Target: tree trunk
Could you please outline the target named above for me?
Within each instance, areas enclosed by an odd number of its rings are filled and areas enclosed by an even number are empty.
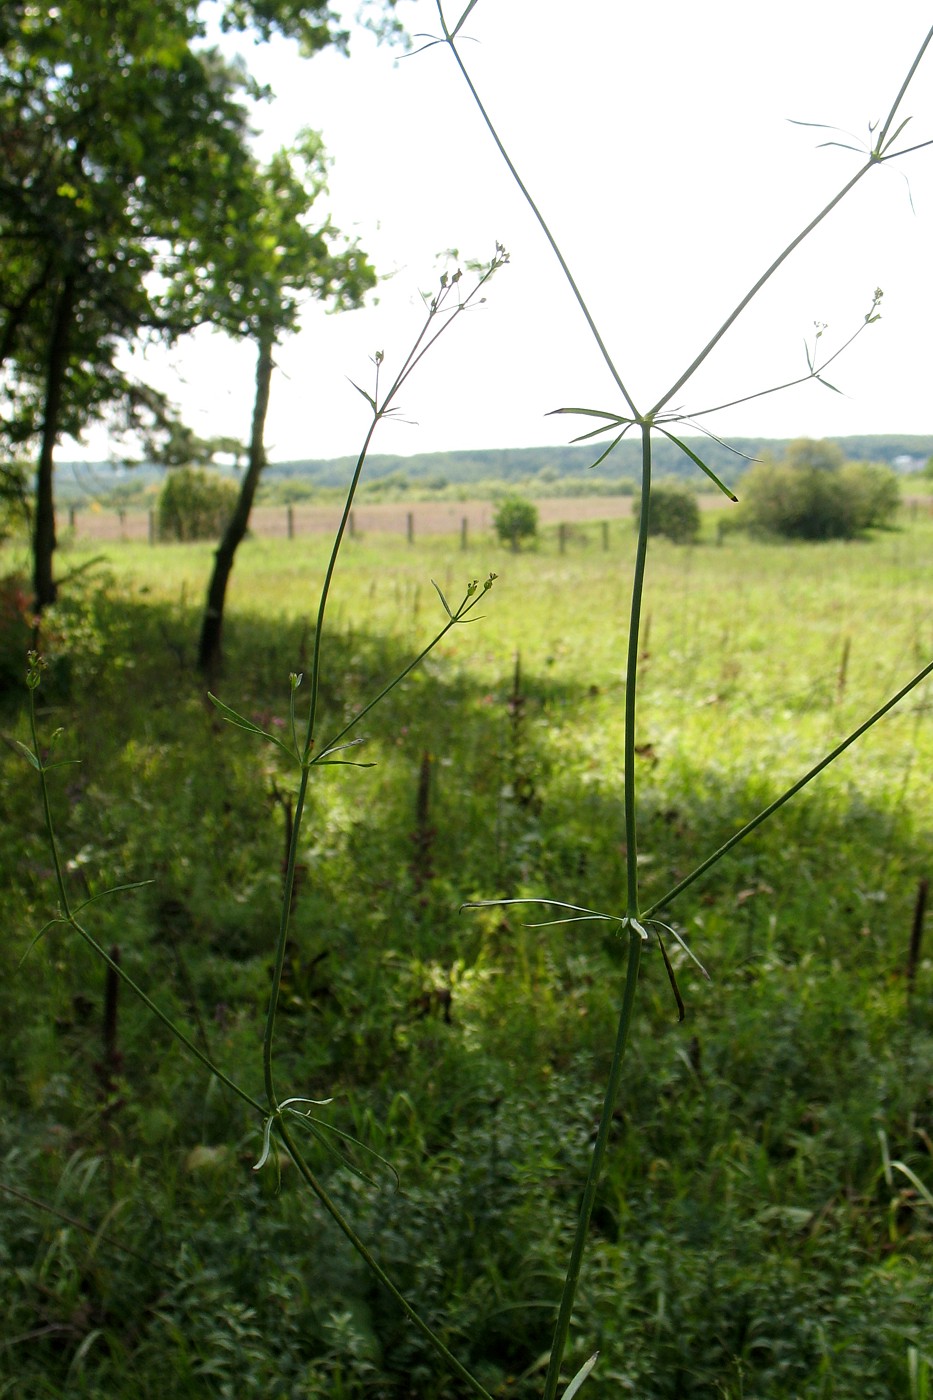
[[[34,535],[34,609],[37,614],[55,601],[57,591],[53,576],[53,555],[56,547],[53,485],[54,459],[68,360],[68,345],[75,300],[75,278],[70,271],[65,277],[56,303],[50,337],[46,367],[43,422],[37,472]]]
[[[255,396],[247,466],[241,485],[235,508],[216,551],[213,571],[208,590],[199,644],[198,667],[209,675],[215,671],[221,659],[222,626],[226,591],[236,551],[247,531],[250,514],[258,483],[265,464],[264,429],[269,400],[274,334],[264,329],[259,336]]]

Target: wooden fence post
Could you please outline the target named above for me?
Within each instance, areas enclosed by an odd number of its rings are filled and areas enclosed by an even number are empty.
[[[410,510],[407,514],[407,523],[406,528],[407,540],[410,545],[414,542],[414,514]]]
[[[602,547],[604,551],[607,551],[609,547],[609,522],[606,521],[601,522],[602,538]]]
[[[290,540],[294,538],[294,513],[293,506],[289,505],[287,508],[287,518],[286,522],[287,530],[287,538]]]
[[[460,546],[462,550],[466,550],[468,546],[468,518],[464,515],[461,520],[460,535]]]

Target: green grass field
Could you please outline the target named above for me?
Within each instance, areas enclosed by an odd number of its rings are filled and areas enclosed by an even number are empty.
[[[339,562],[323,649],[324,736],[338,731],[444,622],[432,578],[454,604],[468,579],[499,574],[476,623],[459,627],[363,724],[362,768],[316,769],[304,833],[280,1027],[279,1092],[334,1101],[320,1112],[394,1164],[369,1185],[307,1141],[315,1167],[388,1271],[494,1396],[537,1396],[618,1015],[626,945],[598,922],[531,927],[547,910],[457,911],[465,900],[537,895],[623,913],[622,702],[633,533],[576,526],[562,555],[552,534],[519,555],[492,541],[352,539]],[[607,1397],[916,1400],[933,1394],[933,973],[928,955],[906,976],[918,884],[930,874],[933,827],[933,687],[928,680],[790,805],[667,908],[666,914],[711,972],[710,983],[671,949],[688,1015],[681,1026],[657,947],[646,952],[621,1101],[574,1320],[568,1375],[597,1347],[601,1359],[583,1394]],[[104,966],[54,926],[22,960],[56,903],[36,776],[15,748],[28,734],[22,654],[27,643],[9,582],[0,597],[4,937],[0,954],[0,1397],[450,1399],[464,1395],[288,1170],[256,1172],[262,1124],[207,1077],[124,990],[108,1001]],[[61,553],[60,574],[80,570],[46,624],[50,667],[39,695],[44,735],[62,726],[53,805],[74,898],[138,879],[153,883],[90,907],[87,925],[153,997],[251,1094],[262,1093],[261,1041],[294,780],[280,751],[221,721],[192,666],[211,547],[117,545],[98,564],[80,550]],[[639,828],[644,903],[656,900],[898,689],[933,656],[933,522],[920,517],[864,543],[794,546],[708,538],[697,548],[652,545],[642,639]],[[287,721],[290,671],[306,671],[326,541],[247,542],[235,568],[219,698],[275,733]]]

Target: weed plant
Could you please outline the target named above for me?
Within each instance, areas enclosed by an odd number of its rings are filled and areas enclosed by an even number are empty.
[[[10,855],[23,920],[37,912],[49,878],[58,903],[26,965],[34,1014],[2,1042],[10,1109],[30,1130],[4,1129],[4,1269],[12,1279],[0,1393],[47,1395],[572,1395],[711,1396],[921,1396],[928,1387],[933,1338],[928,1287],[933,1035],[895,960],[924,862],[931,745],[921,684],[931,674],[928,524],[876,542],[877,577],[845,546],[819,547],[829,586],[815,597],[811,570],[788,569],[786,549],[728,542],[720,551],[651,546],[657,572],[646,577],[653,432],[679,441],[670,402],[801,238],[772,264],[686,371],[647,413],[637,410],[557,252],[620,392],[620,410],[561,409],[596,420],[584,438],[638,432],[643,452],[640,530],[630,549],[631,589],[598,553],[559,557],[542,581],[542,555],[513,558],[511,583],[536,582],[538,621],[523,601],[508,662],[467,628],[497,575],[480,568],[461,597],[443,576],[430,595],[402,564],[368,576],[366,606],[329,607],[338,560],[348,601],[367,574],[344,531],[371,438],[422,355],[506,259],[500,248],[470,294],[445,276],[419,339],[388,391],[359,389],[373,411],[312,620],[241,616],[229,639],[239,694],[205,704],[186,668],[187,604],[105,591],[89,604],[86,642],[29,662],[29,733],[17,746],[38,777],[44,832],[21,785],[9,791]],[[63,761],[54,709],[85,694],[135,722],[93,732],[90,764]],[[862,168],[800,237],[875,166],[904,153],[898,109],[931,31]],[[570,627],[599,586],[610,618],[629,600],[627,641]],[[658,1033],[669,1017],[685,973],[692,977],[690,1041]],[[357,743],[361,721],[391,759],[366,777],[332,769],[367,764]],[[716,950],[717,989],[694,980],[687,939]],[[720,740],[733,712],[771,740],[738,751]],[[310,553],[251,547],[257,578]],[[784,802],[838,757],[837,777],[785,812]],[[774,652],[776,580],[796,631]],[[869,659],[859,656],[857,624],[887,610]],[[264,699],[284,662],[292,677],[284,714]],[[747,603],[738,619],[723,604],[729,570],[742,579]],[[456,43],[475,1],[440,35],[469,83]],[[420,644],[430,599],[442,622],[427,645]],[[566,1216],[588,1158],[577,1222]],[[194,548],[174,555],[182,571],[205,557]],[[637,988],[643,954],[661,974]],[[438,715],[457,759],[445,769]],[[859,768],[842,756],[865,733]],[[178,763],[180,723],[193,735]],[[256,820],[259,791],[273,820]]]

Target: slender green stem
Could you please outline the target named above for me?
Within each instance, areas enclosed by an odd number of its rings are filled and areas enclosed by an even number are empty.
[[[875,150],[880,155],[897,111],[910,83],[923,56],[933,37],[933,27],[928,32],[902,84],[879,134]]]
[[[694,375],[745,309],[798,246],[806,239],[855,186],[876,162],[871,158],[786,247],[774,260],[741,300],[705,346],[665,394],[654,405],[649,416],[654,417]]]
[[[311,1170],[289,1132],[281,1116],[276,1123],[285,1148],[303,1178],[332,1219],[373,1273],[396,1301],[412,1323],[431,1344],[450,1368],[473,1392],[484,1400],[493,1400],[488,1392],[457,1359],[407,1300],[383,1269]]]
[[[852,190],[872,167],[883,163],[888,157],[883,154],[883,146],[894,117],[921,60],[933,36],[933,28],[927,34],[900,88],[883,125],[877,142],[867,161],[829,202],[784,249],[749,290],[700,353],[652,409],[649,416],[655,416],[691,378],[748,305],[792,253]]]
[[[264,1107],[219,1068],[167,1015],[139,986],[78,921],[74,916],[69,916],[66,922],[96,954],[120,979],[149,1010],[209,1073],[259,1114],[265,1114]]]
[[[558,1314],[543,1395],[544,1400],[555,1400],[562,1361],[566,1350],[575,1296],[597,1190],[620,1086],[624,1053],[632,1019],[643,939],[636,929],[630,927],[628,964],[622,1005],[600,1122],[582,1198],[576,1231]]]
[[[342,515],[336,532],[322,586],[317,615],[312,658],[310,703],[307,723],[304,756],[306,761],[313,744],[319,692],[320,659],[324,617],[332,581],[356,492],[372,439],[385,410],[376,407],[350,482]]]
[[[644,912],[646,919],[671,902],[725,856],[730,851],[767,820],[843,753],[919,684],[933,673],[933,662],[930,662],[890,699],[819,762],[812,767],[797,781],[747,823],[712,854]]]
[[[453,627],[464,621],[466,616],[485,594],[481,593],[469,601],[465,599],[455,615],[451,617],[441,630],[403,670],[399,673],[362,709],[340,730],[327,741],[323,748],[322,753],[332,749],[373,709],[419,665],[440,642]]]
[[[574,1299],[588,1236],[588,1231],[621,1078],[623,1057],[631,1022],[643,939],[638,929],[630,926],[628,967],[614,1051],[596,1141],[592,1153],[555,1330],[544,1391],[544,1400],[554,1400],[569,1333]],[[639,634],[647,556],[651,479],[651,427],[642,422],[642,457],[641,508],[631,601],[625,698],[624,765],[624,808],[627,874],[627,919],[639,918],[635,773],[636,769],[635,738]]]
[[[275,1027],[292,909],[298,845],[310,773],[308,765],[304,762],[299,783],[288,850],[280,911],[279,927],[274,958],[263,1040],[263,1068],[264,1084],[270,1112],[277,1113],[279,1107],[274,1085],[273,1054]]]
[[[257,1112],[264,1113],[263,1106],[224,1073],[171,1019],[143,990],[118,962],[114,960],[83,926],[72,912],[62,870],[57,837],[52,816],[46,765],[42,762],[35,702],[35,688],[30,688],[30,726],[37,763],[48,845],[52,859],[60,905],[60,922],[73,929],[87,946],[103,961],[166,1028],[204,1067],[214,1077]]]
[[[633,416],[637,418],[638,414],[632,399],[617,370],[573,275],[548,225],[504,146],[457,50],[454,35],[450,32],[443,13],[442,0],[437,0],[437,7],[446,42],[451,51],[476,105],[498,150],[545,236],[560,266],[566,280],[583,314],[592,335],[613,378]]]
[[[627,876],[627,916],[638,919],[638,892],[635,737],[640,623],[647,556],[651,481],[651,450],[650,425],[642,423],[642,472],[639,528],[634,569],[629,628],[625,694],[624,738],[624,808]]]
[[[376,382],[374,396],[365,395],[372,406],[372,417],[348,487],[344,506],[329,557],[318,606],[311,666],[310,702],[303,749],[297,756],[302,766],[288,851],[279,925],[273,962],[272,977],[263,1038],[263,1076],[270,1112],[278,1113],[278,1102],[274,1088],[273,1053],[275,1029],[291,915],[297,858],[316,731],[324,622],[331,585],[358,486],[375,431],[384,417],[390,412],[396,395],[425,353],[471,303],[491,276],[507,259],[507,253],[497,245],[495,257],[470,293],[452,309],[435,333],[429,334],[453,289],[459,282],[459,277],[443,280],[440,292],[431,301],[426,319],[402,366],[381,402],[379,398],[379,371],[382,361],[381,352],[376,358]],[[457,615],[459,619],[468,608],[461,608]]]
[[[35,687],[30,685],[30,728],[35,758],[38,765],[43,812],[52,860],[61,912],[64,920],[71,923],[72,917],[70,905],[61,867],[51,810],[48,787],[46,767],[42,759],[36,710]]]

